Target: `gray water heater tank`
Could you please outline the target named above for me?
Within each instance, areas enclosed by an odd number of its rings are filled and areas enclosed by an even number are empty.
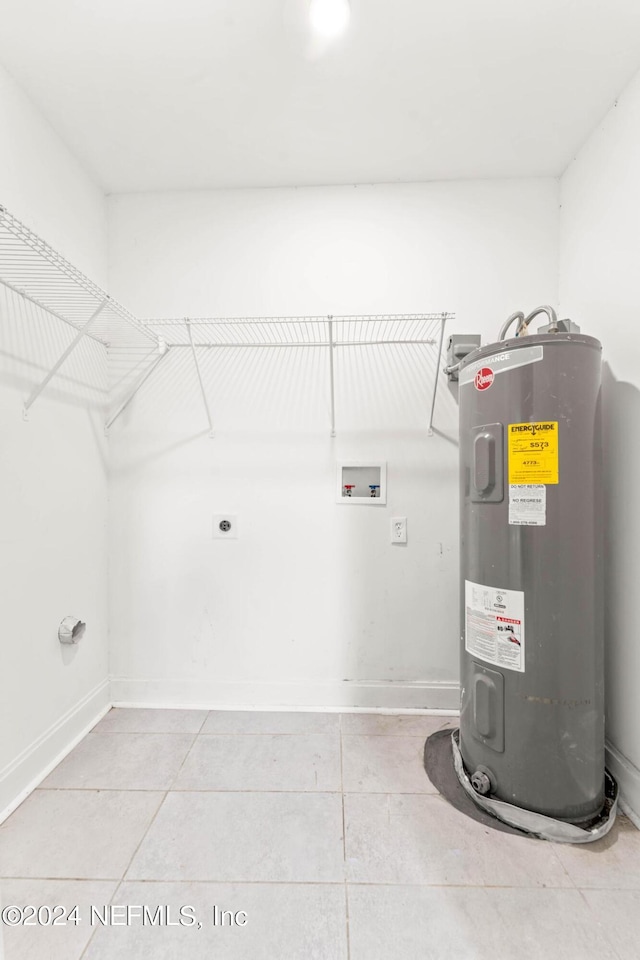
[[[462,612],[460,748],[465,767],[477,792],[561,820],[584,823],[601,812],[604,796],[603,623],[600,393],[601,377],[601,345],[596,339],[579,334],[551,333],[508,339],[476,350],[463,360],[459,373],[461,448],[461,591]]]

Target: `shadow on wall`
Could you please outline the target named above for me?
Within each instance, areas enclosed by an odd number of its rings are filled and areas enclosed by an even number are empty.
[[[44,379],[76,336],[76,330],[4,287],[0,285],[0,323],[2,327],[2,347],[0,351],[0,371],[3,385],[16,391],[18,408]],[[46,388],[45,397],[75,406],[80,402],[103,413],[107,403],[107,355],[104,345],[86,337],[71,354]]]
[[[605,617],[606,725],[607,739],[636,766],[640,767],[640,741],[636,732],[640,729],[640,699],[637,692],[640,679],[640,645],[638,641],[638,572],[640,556],[640,391],[632,384],[616,380],[609,366],[606,362],[603,367],[604,502],[605,536]]]
[[[428,708],[445,704],[438,699],[438,684],[457,684],[459,676],[458,564],[458,400],[447,389],[441,373],[434,422],[434,437],[426,434],[427,385],[420,364],[397,369],[394,381],[399,391],[414,389],[409,408],[413,410],[413,430],[378,431],[367,436],[356,430],[346,436],[339,434],[339,442],[358,458],[388,460],[388,507],[341,505],[342,562],[344,573],[340,606],[344,617],[343,679],[358,684],[381,682],[387,686],[385,706],[407,704],[406,696],[412,697],[411,705]],[[408,543],[390,544],[391,517],[407,517]],[[353,700],[355,706],[381,705],[373,691],[371,702]],[[407,688],[395,701],[392,684]],[[415,411],[422,411],[422,430]]]
[[[256,431],[330,430],[329,354],[327,349],[279,346],[274,348],[215,347],[198,352],[201,373],[216,432],[236,434]],[[383,346],[354,346],[335,354],[335,399],[337,431],[374,432],[404,430],[426,431],[431,404],[433,380],[442,365],[432,349],[423,345],[391,343]],[[207,423],[200,388],[190,351],[170,347],[170,357],[152,375],[119,420],[119,428],[134,427],[150,413],[170,431],[182,435],[189,422],[192,436],[198,436]],[[457,432],[456,401],[447,396],[444,382],[440,383],[436,421],[439,430],[455,436]],[[113,406],[126,397],[137,375],[149,365],[149,352],[135,369],[136,376],[123,375],[118,382]]]

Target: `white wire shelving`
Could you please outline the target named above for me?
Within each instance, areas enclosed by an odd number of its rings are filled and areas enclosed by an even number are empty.
[[[331,436],[336,430],[335,381],[335,358],[343,351],[357,347],[388,347],[394,345],[419,345],[436,352],[435,361],[429,367],[433,377],[427,432],[431,436],[446,322],[455,315],[447,312],[412,314],[191,318],[169,319],[138,319],[0,205],[0,283],[77,331],[76,335],[43,380],[35,386],[24,405],[24,417],[81,340],[88,336],[104,345],[116,365],[128,356],[131,368],[138,375],[104,425],[107,431],[130,404],[140,389],[173,351],[185,349],[191,351],[194,372],[209,424],[209,433],[213,437],[213,420],[199,359],[203,351],[223,348],[272,349],[302,348],[326,350],[330,400]]]
[[[7,210],[0,205],[0,282],[7,288],[75,330],[76,335],[43,380],[35,386],[24,404],[24,415],[26,419],[29,410],[83,338],[88,337],[107,347],[113,339],[154,341],[154,337],[132,314]]]

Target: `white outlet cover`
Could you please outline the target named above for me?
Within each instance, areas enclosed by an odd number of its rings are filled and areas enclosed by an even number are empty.
[[[407,517],[393,517],[391,520],[391,543],[407,543]]]
[[[213,539],[238,539],[239,534],[238,523],[238,519],[236,514],[223,513],[213,516]],[[230,525],[226,529],[226,524]]]

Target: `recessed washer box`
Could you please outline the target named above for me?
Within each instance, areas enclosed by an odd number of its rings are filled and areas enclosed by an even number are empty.
[[[386,479],[387,467],[386,462],[374,461],[348,461],[337,464],[337,502],[350,504],[386,505],[387,492],[386,487]]]

